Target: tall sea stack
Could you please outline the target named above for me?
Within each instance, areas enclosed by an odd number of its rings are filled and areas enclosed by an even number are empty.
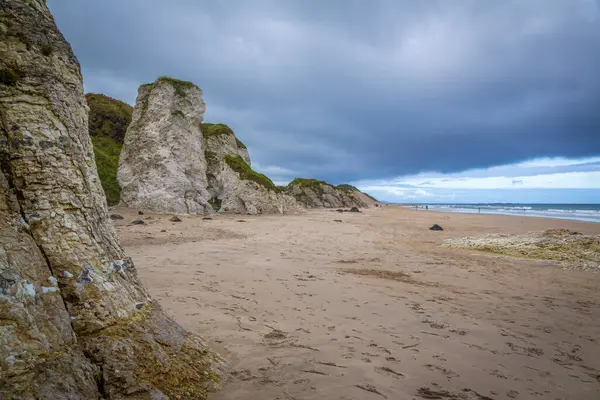
[[[253,170],[248,150],[227,125],[204,123],[205,104],[202,98],[202,91],[193,83],[161,76],[153,83],[142,85],[139,89],[131,124],[127,131],[119,162],[118,179],[121,186],[121,203],[127,206],[162,213],[208,213],[216,211],[255,214],[268,214],[298,211],[302,208],[292,197],[280,192],[269,178]]]
[[[79,65],[70,47],[58,30],[44,0],[0,0],[0,363],[0,398],[39,399],[131,399],[202,398],[215,387],[216,376],[213,367],[216,356],[209,352],[199,338],[189,334],[168,317],[140,284],[133,264],[121,247],[108,218],[106,202],[98,177],[88,133],[87,114]]]

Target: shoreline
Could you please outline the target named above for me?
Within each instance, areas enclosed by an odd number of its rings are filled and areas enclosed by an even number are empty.
[[[496,210],[481,206],[481,212],[478,208],[472,207],[468,207],[460,208],[461,204],[445,205],[442,206],[434,204],[419,204],[419,207],[423,207],[427,205],[430,209],[426,210],[421,208],[415,210],[414,205],[398,204],[388,204],[402,207],[414,211],[430,211],[457,214],[474,214],[497,215],[501,215],[522,217],[541,218],[565,220],[588,222],[595,223],[600,223],[600,211],[598,212],[598,216],[575,216],[568,214],[572,212],[566,211],[556,212],[529,210],[514,211],[506,210]],[[575,210],[571,213],[575,214]]]
[[[213,220],[203,220],[201,216],[181,216],[182,223],[169,222],[170,215],[145,214],[147,225],[130,225],[131,220],[139,218],[135,210],[116,209],[126,218],[114,225],[142,280],[153,297],[181,324],[200,335],[228,361],[228,372],[221,391],[211,396],[210,400],[239,400],[253,398],[352,399],[456,397],[472,400],[486,396],[496,399],[529,398],[568,398],[595,399],[600,397],[600,298],[600,273],[566,269],[554,262],[442,246],[446,239],[473,237],[489,234],[520,234],[551,229],[567,229],[587,234],[600,235],[600,225],[581,221],[486,214],[441,213],[419,213],[393,205],[341,214],[331,210],[313,210],[303,214],[280,216],[215,215]],[[445,231],[429,231],[429,227],[437,222]]]

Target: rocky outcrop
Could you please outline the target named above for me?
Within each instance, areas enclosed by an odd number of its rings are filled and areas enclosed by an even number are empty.
[[[117,177],[121,187],[121,202],[131,207],[169,213],[201,213],[212,210],[207,201],[210,197],[207,190],[206,164],[201,126],[205,110],[205,104],[202,98],[202,91],[191,83],[163,77],[151,84],[142,85],[139,90],[131,122],[125,136],[124,144],[121,152]]]
[[[69,45],[58,31],[44,0],[0,0],[0,244],[0,398],[39,399],[135,399],[202,398],[215,387],[216,376],[213,367],[216,356],[210,353],[200,339],[189,334],[168,317],[140,284],[133,263],[120,246],[110,222],[106,202],[94,161],[79,65]]]
[[[228,126],[223,124],[203,124],[203,129],[207,166],[208,190],[211,196],[209,201],[214,209],[224,212],[239,212],[253,214],[262,214],[283,213],[300,210],[301,208],[292,197],[280,192],[274,184],[268,177],[253,170],[250,166],[250,157],[245,145],[239,140]]]
[[[366,194],[361,192],[353,186],[344,184],[342,185],[334,186],[325,182],[314,179],[296,178],[286,187],[286,192],[295,198],[301,204],[309,208],[328,208],[355,207],[364,208],[373,204],[377,201]]]
[[[296,211],[301,208],[292,197],[280,192],[269,178],[252,170],[250,157],[246,147],[227,125],[203,123],[205,107],[201,90],[192,83],[163,77],[152,84],[140,86],[132,121],[126,134],[119,164],[118,177],[121,187],[121,202],[127,206],[163,213],[208,213],[213,211],[257,214]]]

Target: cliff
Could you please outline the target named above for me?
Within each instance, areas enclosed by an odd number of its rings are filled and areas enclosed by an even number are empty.
[[[163,213],[207,213],[215,211],[256,214],[267,213],[282,213],[300,209],[294,199],[280,192],[269,178],[252,170],[250,157],[246,147],[227,125],[203,123],[205,108],[201,90],[195,84],[161,76],[155,83],[140,86],[132,121],[126,133],[117,175],[121,188],[121,202],[128,206]]]
[[[285,187],[285,191],[292,196],[301,204],[308,208],[334,208],[353,207],[364,208],[374,204],[376,200],[370,196],[359,191],[356,187],[345,184],[334,186],[324,181],[314,179],[296,178]]]
[[[117,171],[121,149],[126,131],[131,121],[133,109],[129,104],[123,102],[101,94],[87,93],[85,97],[89,110],[88,124],[98,171],[99,177],[109,205],[119,204],[120,196],[120,188],[117,179]]]
[[[70,47],[58,30],[44,0],[0,0],[0,214],[0,374],[0,398],[39,399],[92,399],[205,398],[207,392],[214,390],[216,378],[213,366],[218,357],[210,353],[198,337],[191,335],[164,314],[160,306],[152,300],[139,281],[134,264],[121,248],[108,217],[106,200],[99,180],[88,130],[88,118],[79,65]]]

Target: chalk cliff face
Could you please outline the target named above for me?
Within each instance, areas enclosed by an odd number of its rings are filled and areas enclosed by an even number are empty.
[[[220,211],[227,212],[237,212],[253,214],[267,214],[297,211],[301,208],[292,197],[279,192],[271,180],[267,177],[252,170],[250,166],[250,156],[245,146],[228,126],[221,124],[203,124],[203,130],[206,151],[205,156],[207,163],[208,189],[211,195],[211,204]]]
[[[212,210],[207,201],[210,197],[207,191],[206,164],[201,126],[204,117],[205,107],[201,90],[191,83],[167,78],[159,78],[155,83],[140,86],[131,122],[127,131],[120,157],[117,177],[121,187],[121,202],[132,207],[160,212],[179,213],[201,213]]]
[[[376,200],[361,192],[355,187],[348,185],[342,185],[334,186],[323,181],[319,181],[314,179],[295,178],[287,187],[286,192],[292,196],[301,204],[309,208],[334,208],[353,207],[364,208],[374,204]]]
[[[140,283],[134,266],[121,247],[108,218],[106,202],[98,177],[88,130],[88,120],[79,65],[70,47],[58,30],[44,0],[0,0],[0,217],[0,398],[40,399],[153,398],[204,398],[207,392],[214,389],[216,377],[212,366],[217,357],[209,353],[200,339],[189,334],[163,313],[159,305],[151,299]]]
[[[124,205],[164,213],[204,213],[216,211],[255,214],[297,211],[301,208],[292,197],[279,192],[269,178],[252,170],[250,157],[247,148],[227,125],[203,123],[205,107],[201,90],[192,83],[163,77],[152,84],[140,87],[132,122],[126,134],[119,165],[118,178],[121,185],[121,201]]]

